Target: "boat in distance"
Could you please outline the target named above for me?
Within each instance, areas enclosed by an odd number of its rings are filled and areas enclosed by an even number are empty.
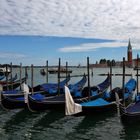
[[[72,70],[64,68],[60,68],[60,74],[61,73],[72,73]],[[59,70],[56,68],[52,68],[54,69],[50,69],[47,71],[51,74],[55,74],[59,72]]]

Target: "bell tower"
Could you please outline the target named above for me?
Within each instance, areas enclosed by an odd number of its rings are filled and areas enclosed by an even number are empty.
[[[130,42],[130,38],[129,40],[127,53],[127,57],[129,64],[133,65],[132,64],[132,47]]]

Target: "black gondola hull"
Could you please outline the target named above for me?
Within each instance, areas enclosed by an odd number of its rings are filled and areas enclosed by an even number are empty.
[[[121,116],[121,120],[123,124],[133,124],[139,122],[140,122],[140,113],[136,113],[134,114],[124,114]]]
[[[131,124],[135,123],[140,122],[140,112],[132,112],[134,113],[130,112],[132,113],[126,111],[126,108],[122,107],[122,105],[120,105],[120,109],[121,121],[123,124]]]
[[[20,82],[20,80],[18,80],[10,84],[6,85],[3,86],[3,90],[5,91],[6,90],[10,90],[18,88],[22,83],[26,81],[26,77],[24,78],[22,78]]]
[[[13,98],[10,97],[10,98],[7,97],[2,94],[1,95],[1,106],[6,109],[10,110],[13,109],[18,109],[27,107],[24,101],[23,100],[19,101],[21,100],[16,100],[15,97]]]
[[[58,110],[64,110],[65,106],[65,101],[64,100],[58,101],[49,101],[51,102],[47,101],[49,102],[44,101],[46,102],[40,101],[38,101],[34,99],[29,95],[28,98],[28,106],[29,110],[34,111],[38,111],[50,109],[56,110],[60,109]]]

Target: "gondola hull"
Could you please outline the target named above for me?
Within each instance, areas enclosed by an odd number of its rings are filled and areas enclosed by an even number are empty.
[[[113,111],[111,112],[117,111],[117,106],[116,101],[109,102],[101,98],[97,98],[99,99],[97,99],[93,101],[94,103],[95,104],[91,105],[92,104],[88,105],[89,102],[90,104],[90,100],[88,103],[87,101],[87,105],[81,104],[82,106],[82,113],[80,114],[90,114],[101,113],[109,111]],[[102,105],[102,103],[100,104],[101,103],[97,103],[95,102],[99,100],[100,99],[104,101],[105,101],[105,105]],[[130,94],[127,99],[124,100],[127,101],[131,95]],[[123,99],[120,99],[120,103],[122,100]],[[99,104],[101,105],[97,105],[98,104]]]
[[[37,100],[31,97],[33,96],[29,95],[28,96],[28,106],[29,110],[33,111],[37,111],[50,109],[57,110],[55,109],[64,110],[65,108],[65,96],[64,94],[59,96],[48,97],[45,99],[41,100]],[[76,98],[73,100],[77,103],[81,103],[90,99],[87,97],[83,97],[85,98]],[[102,96],[102,94],[99,94],[93,97],[91,97],[89,98],[93,100],[98,98]]]
[[[125,115],[124,113],[122,117],[121,115],[121,119],[122,123],[127,124],[131,124],[135,123],[140,122],[140,113],[130,114],[125,113]]]
[[[65,105],[65,96],[63,93],[62,95],[50,97],[45,97],[45,99],[39,100],[34,98],[30,95],[28,95],[28,106],[30,109],[31,110],[37,111],[41,110],[50,109],[63,109],[64,111]],[[8,100],[8,99],[7,97],[6,103],[3,102],[1,103],[5,105],[5,108],[10,109],[23,108],[27,105],[25,104],[23,98],[22,100],[18,98],[13,98]],[[79,98],[79,97],[74,99],[75,101],[75,102],[79,103],[84,102],[88,100],[89,100],[89,97],[87,96],[85,97]],[[97,94],[93,96],[90,96],[90,99],[93,99],[91,100],[98,98],[102,96],[102,92],[97,92]],[[103,91],[107,90],[107,89],[109,85],[109,81],[107,80],[105,80],[106,86],[104,86]],[[11,105],[14,104],[14,101],[16,105]],[[80,89],[82,89],[81,86]],[[9,103],[10,102],[12,103]],[[9,106],[10,105],[12,106]]]
[[[127,107],[126,108],[121,105],[120,106],[120,110],[121,120],[123,124],[131,124],[135,123],[140,122],[140,108],[136,111],[131,110],[133,111],[127,111],[128,108],[136,106],[134,105],[136,104],[132,104]],[[138,104],[140,104],[139,102]]]
[[[3,86],[3,90],[5,91],[6,90],[10,90],[18,88],[22,83],[26,81],[26,77],[24,78],[22,78],[21,81],[19,80],[16,81]]]
[[[16,80],[17,78],[17,74],[12,78],[6,80],[8,81],[4,80],[6,81],[0,81],[0,84],[3,85],[10,84]],[[5,78],[5,75],[4,76]],[[0,78],[1,78],[1,77],[0,76]]]
[[[55,92],[54,96],[56,94],[57,94],[58,87],[58,83],[43,83],[45,84],[41,84],[34,87],[33,88],[29,87],[29,90],[32,91],[32,88],[34,92],[43,91],[47,92],[45,93],[48,94],[49,97],[50,92],[49,94],[50,89],[53,89]],[[70,76],[68,76],[67,79],[64,80],[59,83],[60,92],[61,94],[61,89],[63,92],[63,88],[66,83],[70,81]]]
[[[11,110],[12,109],[18,109],[27,107],[24,101],[22,100],[17,100],[14,96],[14,98],[9,97],[11,98],[7,97],[9,96],[5,96],[2,94],[0,95],[1,97],[1,106],[5,109]]]
[[[65,107],[65,96],[64,94],[62,95],[50,97],[47,97],[46,99],[39,101],[35,99],[33,99],[29,94],[28,99],[28,108],[31,110],[36,111],[48,109],[64,109]],[[97,94],[93,93],[96,95],[88,97],[87,94],[85,97],[75,98],[74,99],[75,102],[77,103],[81,103],[89,100],[93,100],[98,98],[102,96],[104,91],[108,89],[106,88],[108,88],[110,84],[109,77],[107,77],[105,81],[103,83],[105,82],[106,84],[104,87],[102,83],[102,87],[101,85],[102,89],[102,92],[97,91],[96,90]],[[84,89],[86,89],[85,92],[87,92],[87,88]]]
[[[97,106],[87,107],[83,106],[82,108],[83,112],[82,110],[83,114],[90,114],[101,113],[109,111],[116,111],[117,108],[115,103],[112,103],[107,105],[101,106]]]
[[[67,113],[65,114],[70,115],[74,114],[81,115],[89,115],[97,113],[101,113],[109,111],[113,111],[117,110],[116,96],[117,98],[117,102],[119,102],[123,101],[123,98],[126,102],[132,95],[133,90],[134,91],[136,87],[136,83],[135,79],[130,79],[125,85],[125,92],[123,95],[122,89],[118,88],[114,88],[109,94],[109,96],[104,96],[95,100],[91,100],[81,103],[78,105],[72,100],[70,92],[68,88],[69,87],[65,87],[66,101],[66,109]],[[75,108],[77,109],[75,112]],[[82,107],[82,111],[81,109]]]
[[[38,111],[50,109],[56,110],[60,109],[58,110],[64,110],[65,106],[65,101],[62,99],[58,101],[59,100],[54,100],[54,101],[47,99],[47,101],[40,101],[36,100],[29,95],[28,96],[28,104],[27,102],[29,110],[32,111]]]

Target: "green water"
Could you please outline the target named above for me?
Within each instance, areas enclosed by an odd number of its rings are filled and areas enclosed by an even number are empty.
[[[140,140],[140,123],[135,124],[130,126],[124,126],[121,122],[116,112],[112,113],[108,112],[98,115],[92,115],[76,117],[74,116],[65,116],[64,111],[55,111],[47,110],[45,111],[32,113],[27,110],[21,109],[16,110],[6,111],[0,108],[0,140],[44,140],[42,139],[49,140],[78,140],[120,140],[118,139],[125,140]],[[107,73],[110,69],[94,69],[94,77],[91,77],[91,85],[95,85],[101,82],[105,79],[105,76],[98,76],[99,73]],[[39,69],[35,69],[34,74],[35,74],[34,79],[34,85],[45,82],[46,77],[40,76]],[[122,77],[118,76],[113,77],[113,87],[118,86],[122,86]],[[78,69],[74,68],[72,74],[82,74],[87,71],[83,67],[82,69]],[[49,82],[57,82],[57,75],[49,75]],[[113,69],[113,73],[122,73],[122,69],[118,68]],[[73,83],[81,79],[80,77],[76,78],[72,78],[70,83]],[[126,73],[132,73],[132,69],[126,69]],[[126,82],[127,80],[131,77],[126,77]],[[30,79],[29,79],[27,84],[30,84]],[[15,72],[19,72],[16,69]],[[29,73],[29,77],[30,78],[30,71]]]
[[[89,139],[106,140],[111,139],[116,140],[121,139],[125,140],[134,139],[140,139],[140,123],[136,125],[127,126],[123,126],[118,117],[116,113],[109,113],[100,115],[90,116],[83,116],[79,117],[71,116],[66,116],[65,117],[64,112],[52,111],[47,111],[35,113],[32,113],[27,110],[22,110],[2,111],[1,109],[0,114],[0,139],[3,140],[13,140],[17,139],[26,140],[26,139],[31,140],[29,139],[38,140],[42,139],[57,140],[63,140],[61,139],[70,140],[74,139],[89,140]]]

